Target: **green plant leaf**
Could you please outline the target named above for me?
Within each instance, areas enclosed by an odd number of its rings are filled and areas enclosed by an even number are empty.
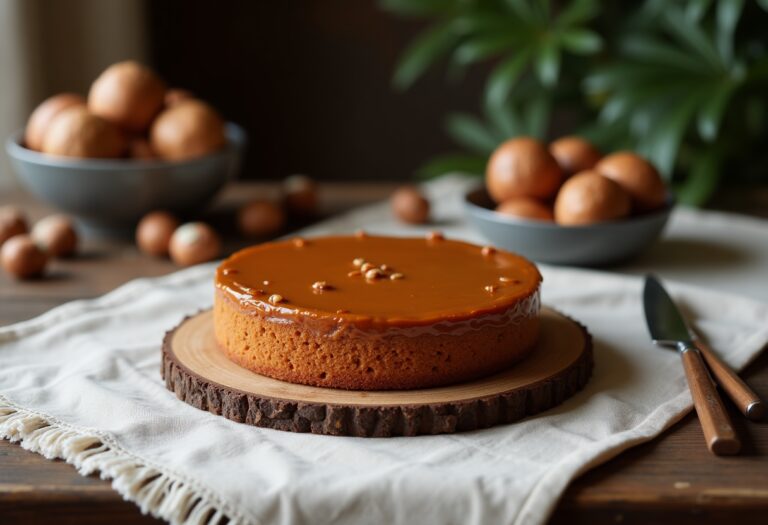
[[[720,177],[721,161],[716,152],[708,151],[699,153],[696,158],[685,177],[685,181],[677,190],[677,198],[681,203],[694,206],[700,206],[706,203],[709,198],[713,195]]]
[[[757,3],[766,11],[768,11],[768,0],[757,0]]]
[[[716,71],[722,70],[721,58],[715,46],[699,25],[688,20],[680,13],[678,9],[670,8],[664,12],[664,25],[667,31],[673,36],[682,44],[705,59],[712,69]]]
[[[716,39],[719,52],[724,62],[730,63],[733,57],[734,33],[742,12],[744,4],[743,0],[719,0],[717,4],[716,13]]]
[[[507,59],[494,69],[487,82],[485,90],[487,103],[492,107],[498,107],[502,106],[526,67],[530,61],[531,54],[529,50],[524,50]]]
[[[542,42],[538,50],[534,64],[534,68],[540,81],[545,87],[552,88],[556,83],[559,75],[560,63],[560,51],[553,40],[550,38]]]
[[[460,44],[454,51],[454,60],[459,63],[464,64],[469,64],[486,58],[512,46],[520,38],[514,33],[507,33],[505,34],[493,34],[474,38]]]
[[[486,156],[461,153],[454,153],[452,154],[446,154],[435,157],[422,166],[417,171],[417,177],[425,179],[433,178],[450,173],[461,173],[478,176],[483,176],[487,160]]]
[[[530,29],[530,26],[512,15],[496,13],[483,10],[475,12],[467,12],[455,17],[454,22],[456,30],[459,34],[467,35],[471,34],[480,35],[501,34],[518,33],[522,36],[527,34]]]
[[[537,14],[528,0],[505,0],[505,4],[511,12],[525,22],[532,23],[537,20]]]
[[[455,6],[455,0],[379,0],[379,5],[383,10],[395,13],[402,16],[421,16],[441,14],[451,11]]]
[[[599,13],[600,9],[599,3],[594,0],[573,0],[567,4],[567,6],[561,13],[556,20],[555,24],[559,27],[569,27],[582,24],[594,18]]]
[[[544,91],[538,96],[534,97],[529,100],[524,110],[525,131],[527,135],[537,138],[541,140],[545,139],[549,123],[551,111],[551,101]]]
[[[420,75],[442,55],[455,45],[458,39],[458,35],[452,23],[448,22],[439,23],[420,35],[406,50],[401,59],[394,74],[393,81],[396,87],[404,90],[411,86]]]
[[[671,177],[673,167],[682,138],[694,114],[701,97],[696,94],[691,94],[688,98],[681,101],[673,110],[665,112],[655,123],[652,133],[645,134],[640,140],[638,150],[649,159],[664,176]]]
[[[507,139],[524,133],[524,123],[513,105],[509,103],[493,106],[486,99],[485,112],[487,118],[493,125],[500,142]]]
[[[489,130],[476,118],[467,114],[450,114],[446,120],[446,128],[451,137],[458,143],[470,150],[482,154],[490,154],[496,147],[499,141],[497,137]]]
[[[560,36],[560,41],[563,47],[569,51],[576,54],[588,55],[593,54],[601,50],[603,42],[600,36],[596,33],[592,31],[584,29],[572,29],[563,32]]]
[[[699,134],[704,141],[712,141],[717,137],[721,120],[736,86],[732,83],[728,82],[717,86],[713,93],[707,98],[699,111],[697,119],[697,125]]]
[[[698,23],[702,18],[711,4],[713,0],[688,0],[687,4],[685,8],[685,17],[695,23]]]
[[[641,37],[627,37],[622,44],[621,49],[627,56],[640,61],[651,64],[662,64],[701,75],[702,70],[707,65],[702,63],[703,59],[697,56],[682,51],[675,47],[656,39],[645,36]]]

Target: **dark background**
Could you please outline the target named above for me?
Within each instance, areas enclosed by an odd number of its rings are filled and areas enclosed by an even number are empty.
[[[407,92],[398,92],[390,82],[397,59],[420,28],[421,22],[397,18],[381,10],[375,2],[366,0],[309,0],[216,2],[166,0],[147,2],[152,63],[171,85],[187,88],[216,107],[229,119],[248,129],[250,144],[243,178],[276,179],[294,173],[304,173],[318,179],[408,179],[423,162],[436,154],[456,150],[442,130],[443,119],[449,111],[476,109],[484,75],[472,75],[458,81],[447,81],[444,68],[431,71]]]

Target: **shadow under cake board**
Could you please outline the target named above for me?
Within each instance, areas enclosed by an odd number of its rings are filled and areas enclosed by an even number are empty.
[[[231,362],[218,347],[214,337],[212,311],[206,311],[186,319],[166,335],[163,345],[163,375],[167,387],[188,404],[242,423],[287,431],[368,437],[405,436],[459,432],[509,423],[558,405],[581,389],[588,382],[592,369],[592,339],[586,329],[575,321],[549,308],[543,308],[541,316],[541,335],[536,348],[525,360],[498,374],[470,382],[428,389],[397,391],[357,391],[323,388],[284,382],[254,373]]]

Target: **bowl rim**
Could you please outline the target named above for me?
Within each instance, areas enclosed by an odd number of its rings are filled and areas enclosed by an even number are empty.
[[[636,225],[640,223],[657,221],[669,216],[676,205],[676,200],[672,192],[668,190],[663,207],[643,215],[585,225],[562,225],[552,222],[522,219],[501,215],[493,210],[480,205],[472,201],[472,197],[477,197],[481,192],[488,194],[483,184],[469,189],[463,197],[464,209],[486,221],[506,226],[524,227],[544,231],[559,231],[592,232],[608,229],[619,229],[630,225]]]
[[[193,165],[209,159],[227,155],[233,149],[238,149],[245,146],[247,139],[247,134],[243,127],[233,122],[225,122],[225,129],[227,141],[224,147],[214,152],[201,156],[181,161],[163,160],[148,160],[125,158],[81,158],[51,155],[27,148],[21,143],[26,128],[22,127],[11,133],[5,142],[5,148],[9,157],[42,166],[49,167],[68,167],[86,170],[97,170],[114,169],[127,170],[134,169],[138,171],[171,167],[175,168]]]

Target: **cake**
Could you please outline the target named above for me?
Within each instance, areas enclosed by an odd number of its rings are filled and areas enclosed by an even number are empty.
[[[433,233],[424,238],[401,238],[360,235],[285,240],[250,247],[233,254],[218,267],[215,278],[214,327],[217,343],[230,360],[253,372],[288,382],[332,388],[362,390],[418,389],[464,382],[499,372],[528,356],[538,340],[541,278],[537,268],[524,258],[505,251],[447,239]]]

